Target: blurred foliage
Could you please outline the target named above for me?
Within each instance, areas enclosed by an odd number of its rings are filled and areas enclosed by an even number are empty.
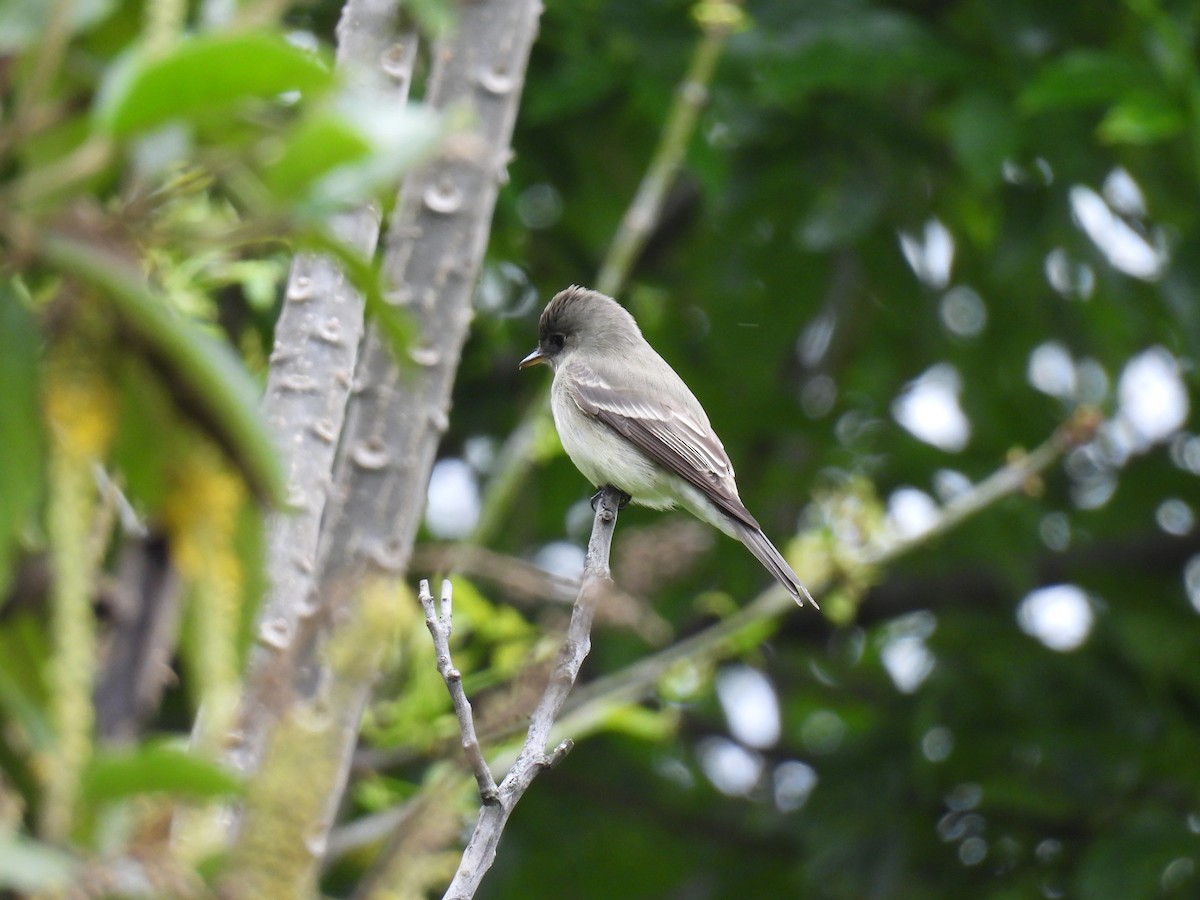
[[[1197,6],[1184,0],[1043,3],[1032,0],[756,0],[728,42],[694,141],[622,300],[704,403],[737,468],[744,499],[780,546],[809,524],[841,543],[897,524],[902,496],[936,510],[1087,406],[1107,417],[1097,439],[1071,452],[1062,467],[943,538],[829,596],[837,623],[801,610],[737,643],[738,663],[678,663],[642,707],[599,711],[580,726],[590,737],[534,785],[512,818],[481,897],[1191,897],[1200,883],[1200,627],[1200,546],[1194,521],[1200,437],[1177,427],[1147,438],[1132,424],[1166,403],[1176,382],[1193,401],[1200,342],[1200,83]],[[191,597],[205,591],[205,575],[178,558],[195,498],[239,475],[249,489],[210,540],[240,588],[237,628],[187,617],[182,654],[211,655],[214,633],[241,656],[259,588],[256,498],[278,496],[278,475],[255,405],[290,245],[337,251],[321,227],[332,208],[382,191],[437,132],[429,117],[348,93],[328,69],[337,1],[295,3],[280,27],[215,28],[194,3],[165,25],[136,2],[12,3],[0,10],[0,226],[5,280],[0,289],[0,587],[0,886],[26,891],[86,872],[89,861],[129,852],[152,866],[166,857],[170,799],[237,795],[222,770],[181,748],[199,700],[225,676],[210,657],[177,663],[186,691],[169,690],[124,748],[107,746],[77,721],[88,750],[66,789],[67,827],[46,824],[47,786],[67,728],[48,659],[104,668],[109,594],[141,529],[169,534]],[[467,459],[485,493],[504,442],[542,395],[544,372],[517,374],[543,302],[561,286],[593,279],[656,145],[699,35],[692,2],[551,2],[543,15],[443,455]],[[517,564],[586,540],[590,487],[549,441],[538,442],[538,466],[490,550],[516,558],[508,575],[459,580],[456,652],[487,750],[500,749],[533,705],[565,614],[560,604],[532,602]],[[445,772],[459,751],[455,723],[415,609],[369,713],[345,816],[365,821],[404,802],[409,890],[436,889],[474,796]],[[619,587],[645,598],[673,634],[690,635],[749,601],[766,577],[738,544],[691,538],[688,523],[632,507],[621,514],[614,568]],[[63,470],[88,492],[74,576],[98,611],[98,648],[73,646],[55,626],[46,570]],[[899,403],[930,370],[953,373],[967,435],[956,450],[922,440],[898,422]],[[714,686],[736,664],[763,674],[778,706],[778,738],[748,745]],[[1031,633],[1029,592],[1062,583],[1079,587],[1092,619],[1077,648],[1057,651]],[[85,404],[111,442],[71,457],[47,398],[59,375],[108,399]],[[585,678],[615,674],[658,649],[616,612],[599,626]],[[341,897],[363,882],[384,833],[333,858],[324,887]],[[1177,380],[1126,393],[1131,361],[1148,359]],[[342,259],[381,310],[370,260]],[[282,39],[288,29],[311,29],[324,49],[314,54]],[[750,776],[722,782],[720,758]],[[441,22],[442,7],[421,3],[420,16]]]

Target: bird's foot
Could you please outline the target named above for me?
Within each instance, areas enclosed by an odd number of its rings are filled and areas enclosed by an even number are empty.
[[[606,488],[610,488],[617,493],[618,499],[618,511],[624,510],[631,500],[630,495],[611,485],[608,485],[599,489],[591,498],[591,508],[595,511],[599,501]]]

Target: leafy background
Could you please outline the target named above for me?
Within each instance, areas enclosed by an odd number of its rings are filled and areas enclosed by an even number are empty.
[[[815,584],[827,616],[799,609],[739,642],[726,660],[676,664],[644,703],[600,715],[561,766],[538,779],[511,820],[483,897],[1187,897],[1197,892],[1200,555],[1193,516],[1200,438],[1187,429],[1198,345],[1200,136],[1197,7],[1191,2],[790,2],[746,2],[660,221],[619,297],[704,403],[736,466],[745,502]],[[84,4],[51,96],[71,102],[52,126],[5,147],[3,237],[10,284],[3,299],[4,561],[10,596],[2,611],[3,833],[29,873],[45,800],[37,787],[55,690],[43,668],[47,617],[25,579],[51,539],[38,408],[65,331],[125,397],[110,457],[142,519],[170,534],[171,460],[214,442],[237,447],[238,471],[269,495],[270,462],[236,424],[253,403],[237,376],[195,375],[214,408],[197,420],[172,410],[170,373],[191,372],[186,354],[129,361],[108,323],[53,304],[55,270],[87,271],[79,254],[28,256],[29,226],[98,234],[85,214],[98,209],[181,315],[151,334],[203,331],[232,348],[249,374],[262,378],[288,255],[278,238],[311,247],[329,207],[311,158],[359,161],[388,153],[319,102],[327,78],[286,53],[288,80],[246,92],[236,47],[220,46],[242,105],[238,117],[194,115],[187,170],[141,170],[142,193],[128,182],[170,127],[46,188],[48,167],[90,142],[143,129],[153,104],[92,97],[150,18],[138,3]],[[511,433],[544,403],[544,372],[517,373],[545,299],[567,283],[593,283],[662,131],[697,43],[704,9],[687,2],[548,3],[527,77],[507,185],[502,191],[415,567],[436,570],[435,547],[462,539],[566,573],[581,563],[591,490],[548,436],[536,446],[537,465],[497,524],[479,530]],[[646,602],[629,622],[602,622],[584,680],[613,674],[743,606],[767,584],[744,549],[677,516],[629,509],[621,514],[613,567],[620,587]],[[434,797],[455,823],[473,807],[469,791],[438,791],[445,760],[455,760],[453,719],[415,610],[370,710],[343,822],[368,821],[417,797]],[[497,751],[561,623],[562,610],[467,568],[457,585],[460,667]],[[58,840],[86,858],[153,838],[100,811],[155,790],[229,791],[218,771],[152,741],[185,733],[212,670],[187,661],[193,619],[185,619],[180,685],[138,730],[131,745],[154,776],[117,782],[100,752],[93,813]],[[839,556],[858,539],[884,540],[928,524],[950,499],[1078,417],[1104,423],[1057,467],[963,525],[878,571]],[[425,819],[425,842],[409,861],[419,892],[444,880],[459,831]],[[322,887],[333,896],[352,893],[384,836],[380,833],[335,855]],[[20,3],[0,36],[23,85],[40,21]],[[339,4],[301,3],[287,7],[280,30],[309,32],[327,49]],[[256,598],[253,490],[239,501],[246,621]],[[412,111],[403,150],[410,159],[434,128]],[[99,276],[90,281],[133,307],[145,299]],[[299,109],[271,100],[280,89],[305,89]],[[927,402],[910,429],[902,409],[915,396]],[[117,564],[110,548],[95,583]]]

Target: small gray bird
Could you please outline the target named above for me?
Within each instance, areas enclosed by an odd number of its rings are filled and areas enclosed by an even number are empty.
[[[573,285],[555,295],[540,316],[538,348],[521,361],[520,369],[544,362],[553,368],[552,413],[565,451],[584,476],[596,486],[613,485],[638,504],[662,510],[678,504],[742,543],[802,606],[803,600],[817,604],[739,498],[731,463],[702,406],[682,380],[643,337],[632,315],[607,295]]]

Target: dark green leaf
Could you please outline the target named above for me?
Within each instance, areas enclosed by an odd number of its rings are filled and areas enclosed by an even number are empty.
[[[1114,822],[1110,828],[1099,834],[1082,860],[1075,889],[1078,896],[1106,900],[1124,900],[1131,897],[1148,895],[1147,886],[1159,882],[1172,860],[1181,858],[1190,861],[1194,853],[1195,836],[1184,832],[1168,813],[1155,809],[1141,814],[1136,820]],[[1190,873],[1184,882],[1194,889],[1196,876]],[[1157,896],[1185,896],[1185,894],[1164,892]]]
[[[988,185],[998,182],[1001,176],[1002,162],[1016,152],[1018,143],[1017,125],[1009,102],[997,94],[981,91],[973,91],[964,95],[952,110],[950,118],[950,138],[959,161],[977,183]]]
[[[1152,69],[1142,60],[1119,54],[1087,50],[1076,52],[1057,59],[1049,64],[1033,79],[1020,96],[1019,104],[1024,111],[1034,113],[1058,109],[1094,106],[1113,102],[1131,90],[1146,88],[1155,84],[1155,77]]]
[[[826,252],[834,248],[845,246],[858,239],[876,223],[884,200],[880,188],[860,171],[850,169],[836,174],[815,188],[815,196],[804,217],[798,225],[795,234],[797,240],[804,249],[811,252]]]
[[[19,297],[14,282],[5,279],[0,285],[0,383],[3,387],[4,398],[0,405],[0,596],[5,593],[11,574],[10,569],[17,544],[18,532],[27,521],[37,502],[42,487],[42,433],[38,397],[37,357],[40,337],[32,314]]]
[[[891,89],[899,78],[941,80],[963,70],[964,62],[956,53],[941,45],[917,18],[890,11],[860,9],[815,16],[802,22],[789,33],[775,34],[763,30],[747,41],[751,44],[766,43],[761,58],[762,87],[773,100],[830,88],[857,94],[872,94]]]

